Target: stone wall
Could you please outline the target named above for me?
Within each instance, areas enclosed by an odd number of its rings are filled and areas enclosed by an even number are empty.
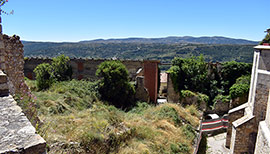
[[[179,93],[174,90],[173,82],[172,81],[169,73],[168,72],[167,81],[167,98],[168,102],[173,103],[179,103],[180,99],[180,97]]]
[[[136,91],[135,96],[136,100],[139,100],[145,102],[147,102],[151,101],[149,99],[149,94],[148,90],[144,87],[145,83],[144,82],[144,77],[142,76],[137,76],[136,79]]]
[[[229,110],[229,120],[228,118],[229,123],[227,131],[226,140],[226,144],[224,145],[228,148],[230,148],[231,141],[232,129],[232,122],[233,122],[240,118],[244,116],[245,108],[247,107],[247,103],[245,104],[244,104],[232,110]]]
[[[233,127],[232,128],[231,140],[230,149],[231,153],[241,154],[242,153],[254,153],[256,142],[258,146],[264,145],[263,131],[259,132],[258,136],[258,129],[260,122],[265,120],[267,112],[267,104],[269,97],[268,93],[270,88],[270,61],[269,63],[270,57],[270,47],[260,46],[255,47],[253,65],[249,95],[247,104],[245,107],[245,111],[244,115],[240,118],[232,122]]]
[[[71,58],[69,64],[71,65],[73,72],[72,78],[77,79],[85,79],[96,80],[97,78],[95,74],[97,69],[98,65],[106,60],[112,60],[110,59],[84,59],[80,58],[76,59],[77,58]],[[49,58],[25,58],[24,69],[24,75],[30,79],[35,79],[33,71],[36,67],[38,65],[42,63],[50,63],[52,60]],[[141,68],[143,68],[143,63],[148,60],[143,61],[139,60],[121,60],[121,62],[125,65],[129,72],[130,76],[130,77],[134,82],[136,77],[136,72]]]
[[[150,101],[155,102],[156,102],[158,93],[157,89],[158,87],[158,67],[159,61],[153,60],[120,60],[126,67],[129,73],[130,78],[133,82],[139,74],[143,76],[143,86],[145,87],[140,87],[141,85],[139,87],[139,92],[137,92],[137,97],[139,98],[143,98],[140,100],[144,101],[148,101],[148,97],[150,97]],[[73,73],[72,76],[73,79],[78,79],[97,80],[97,78],[95,74],[98,67],[98,65],[107,60],[112,60],[110,59],[83,59],[81,58],[77,59],[73,58],[72,60],[71,58],[69,64],[71,65]],[[51,63],[52,59],[46,58],[25,58],[24,69],[24,75],[30,79],[35,79],[33,71],[36,67],[38,65],[44,63]],[[143,89],[146,88],[146,91]],[[139,81],[141,81],[140,78]]]
[[[234,122],[233,123],[232,133],[230,149],[230,153],[233,154],[241,154],[246,153],[250,154],[254,153],[255,144],[254,142],[254,138],[256,141],[257,133],[257,128],[253,127],[256,125],[256,122],[254,118],[252,117],[245,117],[245,116],[241,118]]]
[[[9,37],[10,36],[0,34],[0,44],[0,68],[5,74],[6,72],[9,82],[9,89],[11,94],[15,94],[15,92],[18,92],[24,90],[29,90],[27,89],[22,89],[21,84],[24,83],[24,75],[23,71],[24,67],[23,50],[23,46],[21,42],[19,37],[14,35],[15,36]]]
[[[268,93],[268,100],[266,116],[265,121],[261,121],[259,124],[259,126],[257,138],[256,143],[255,154],[260,154],[269,153],[270,151],[270,90]]]

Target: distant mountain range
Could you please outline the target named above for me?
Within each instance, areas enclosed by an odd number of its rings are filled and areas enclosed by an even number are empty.
[[[97,40],[75,42],[63,42],[59,43],[53,42],[42,42],[22,41],[24,45],[25,56],[30,57],[54,57],[60,54],[64,54],[70,57],[93,58],[108,58],[131,59],[158,59],[165,63],[169,63],[175,57],[185,57],[196,56],[203,54],[207,61],[220,62],[229,61],[252,62],[253,51],[253,47],[259,43],[259,42],[241,39],[235,39],[223,37],[192,37],[186,36],[184,37],[149,38],[137,38],[115,39],[111,39],[105,40],[101,39]]]
[[[254,45],[259,43],[260,42],[242,39],[238,39],[223,37],[218,36],[210,37],[197,37],[186,36],[182,37],[175,37],[155,38],[134,38],[114,39],[101,39],[86,41],[82,41],[79,43],[153,43],[172,44],[184,43],[199,44],[246,44],[250,44]]]

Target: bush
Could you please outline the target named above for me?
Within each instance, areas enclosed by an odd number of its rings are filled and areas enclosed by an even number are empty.
[[[249,85],[245,84],[234,84],[230,89],[230,95],[232,99],[243,96],[243,95],[248,93],[249,91]]]
[[[69,59],[70,58],[63,55],[61,55],[53,59],[52,64],[44,63],[37,66],[34,71],[36,77],[37,85],[38,89],[41,90],[49,88],[53,82],[57,81],[61,81],[70,80],[72,75],[72,69],[70,65],[68,65]]]
[[[230,96],[224,96],[220,94],[218,95],[214,98],[213,102],[217,102],[219,100],[222,102],[226,102],[224,103],[229,102],[230,102]]]
[[[55,78],[57,81],[61,81],[70,80],[72,76],[72,69],[70,65],[68,65],[69,60],[70,60],[68,56],[62,55],[59,56],[54,58],[53,57],[52,66],[53,70],[53,74]]]
[[[102,99],[109,102],[113,105],[117,107],[121,107],[125,108],[129,107],[133,105],[133,100],[135,92],[135,90],[133,86],[129,83],[128,78],[128,72],[125,66],[119,61],[105,61],[99,65],[97,71],[96,70],[96,75],[101,78],[99,88],[99,92],[101,95],[101,99]]]
[[[249,90],[250,82],[250,75],[245,75],[243,76],[242,76],[238,78],[237,77],[236,83],[231,86],[233,87],[230,87],[229,92],[230,96],[232,99],[243,96],[247,94],[248,94]]]
[[[41,90],[49,88],[53,82],[54,81],[52,73],[52,69],[51,65],[47,63],[45,63],[38,65],[34,70],[34,71],[36,78],[36,83],[39,90]]]

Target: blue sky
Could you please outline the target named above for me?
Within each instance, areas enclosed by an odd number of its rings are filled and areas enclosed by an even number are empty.
[[[20,36],[22,40],[43,41],[55,41],[59,42],[66,41],[75,41],[98,39],[137,37],[145,37],[149,38],[154,37],[181,36],[221,36],[254,40],[261,40],[265,35],[264,30],[270,27],[269,12],[270,0],[80,0],[76,1],[66,0],[10,0],[2,9],[8,11],[14,10],[14,15],[2,15],[3,33],[10,35],[16,34]]]

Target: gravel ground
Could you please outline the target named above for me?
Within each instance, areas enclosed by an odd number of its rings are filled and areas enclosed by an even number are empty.
[[[220,134],[213,136],[207,138],[207,144],[208,148],[207,150],[207,154],[228,154],[229,152],[229,148],[228,150],[225,146],[226,138],[226,133],[221,133],[223,134]]]

